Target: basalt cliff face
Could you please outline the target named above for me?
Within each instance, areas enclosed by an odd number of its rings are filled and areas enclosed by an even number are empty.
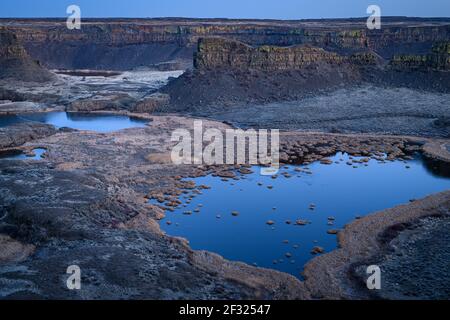
[[[28,82],[29,81],[42,82],[51,80],[53,76],[50,72],[46,70],[36,61],[32,60],[26,51],[19,42],[15,34],[4,28],[0,27],[0,79],[14,79]]]
[[[382,30],[367,30],[366,19],[316,20],[283,21],[271,20],[181,19],[127,19],[83,20],[81,31],[66,29],[65,20],[18,20],[6,19],[0,20],[0,25],[8,25],[17,35],[33,58],[41,61],[46,67],[76,69],[86,68],[99,69],[116,69],[121,70],[150,65],[173,60],[180,60],[190,61],[200,38],[211,37],[220,37],[243,42],[252,46],[281,46],[310,45],[341,54],[348,54],[364,51],[373,51],[385,59],[391,59],[394,55],[405,54],[423,55],[429,52],[434,43],[448,40],[450,36],[450,19],[388,18],[384,18]]]
[[[450,71],[450,42],[444,42],[440,43],[436,43],[432,48],[432,52],[426,55],[397,55],[392,59],[391,64],[395,69],[405,69],[420,70],[427,71],[425,70],[444,71]]]
[[[361,65],[374,65],[378,62],[376,55],[372,53],[356,53],[349,56],[342,56],[336,53],[327,51],[321,48],[304,45],[300,45],[289,47],[278,47],[265,45],[260,47],[252,47],[241,42],[228,40],[223,38],[207,38],[199,40],[198,49],[195,55],[194,62],[195,68],[199,70],[212,70],[216,69],[243,70],[251,69],[265,71],[278,71],[303,70],[306,68],[317,68],[322,65],[329,65],[336,66],[349,65],[355,63]]]
[[[207,107],[253,103],[266,103],[296,100],[340,87],[364,84],[392,87],[401,87],[442,92],[450,92],[450,59],[448,42],[435,42],[427,54],[421,55],[396,55],[391,59],[385,59],[374,51],[366,49],[341,54],[308,45],[300,45],[281,47],[267,45],[256,47],[237,41],[224,38],[211,37],[199,39],[197,51],[194,56],[194,70],[170,82],[163,91],[170,95],[171,106],[164,111],[192,111],[196,113],[208,112]]]
[[[171,106],[163,111],[184,111],[188,110],[199,111],[209,106],[226,105],[232,105],[238,103],[262,103],[300,99],[308,95],[342,86],[356,84],[363,81],[364,74],[372,70],[378,72],[385,61],[375,53],[370,51],[357,52],[346,56],[308,45],[299,45],[287,47],[267,46],[253,47],[238,41],[221,38],[205,38],[199,40],[198,49],[194,57],[194,65],[195,69],[170,82],[162,91],[170,95]]]

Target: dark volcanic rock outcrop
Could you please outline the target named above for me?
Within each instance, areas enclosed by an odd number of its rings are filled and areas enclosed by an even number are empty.
[[[25,50],[19,42],[16,36],[5,28],[0,27],[0,79],[12,79],[29,82],[43,82],[52,80],[53,75],[39,64],[39,62],[32,60]]]
[[[398,69],[406,69],[426,71],[434,70],[435,71],[450,71],[450,42],[444,42],[440,43],[436,43],[433,47],[431,53],[426,55],[397,55],[392,59],[391,64],[393,68]]]
[[[317,91],[360,82],[362,68],[377,68],[380,59],[374,53],[368,52],[356,53],[349,56],[344,56],[319,48],[308,46],[276,47],[270,46],[252,47],[240,42],[219,38],[206,38],[199,40],[198,49],[194,59],[195,70],[171,81],[162,91],[171,95],[171,108],[165,109],[170,111],[191,110],[201,106],[225,105],[239,103],[266,102],[298,99]]]
[[[199,40],[198,49],[195,55],[194,64],[195,68],[199,70],[230,69],[240,71],[251,69],[263,71],[279,71],[302,70],[309,67],[316,68],[326,64],[336,66],[340,66],[346,64],[350,64],[354,61],[360,64],[377,64],[377,59],[376,55],[371,53],[355,54],[349,57],[345,57],[333,52],[329,52],[321,48],[314,47],[307,45],[301,45],[289,47],[280,47],[270,46],[252,47],[241,42],[228,40],[223,38],[207,38]]]
[[[29,141],[49,136],[54,134],[58,131],[52,126],[47,124],[37,123],[20,123],[14,125],[8,126],[0,129],[0,149],[10,148],[19,146]]]
[[[23,94],[16,92],[16,91],[3,88],[0,87],[0,100],[18,101],[22,101],[26,100],[26,96]]]

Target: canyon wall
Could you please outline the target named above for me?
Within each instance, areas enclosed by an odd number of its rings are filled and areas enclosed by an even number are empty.
[[[263,103],[298,100],[309,96],[343,87],[366,84],[394,87],[401,87],[442,92],[450,92],[449,47],[447,42],[436,42],[427,55],[397,55],[391,60],[385,59],[375,52],[366,48],[359,52],[353,50],[346,53],[337,53],[309,45],[297,45],[286,47],[268,46],[251,46],[242,42],[224,38],[208,37],[199,40],[194,59],[194,69],[169,83],[162,91],[170,96],[170,107],[165,107],[160,111],[189,111],[199,115],[211,108],[220,108],[227,105]]]
[[[65,25],[65,20],[28,20],[0,19],[0,25],[8,25],[17,35],[33,58],[41,61],[45,65],[51,68],[129,69],[174,60],[191,60],[199,39],[206,37],[220,37],[239,41],[252,46],[291,46],[305,44],[341,54],[349,54],[366,50],[375,52],[385,59],[391,59],[394,55],[405,54],[423,55],[429,52],[434,43],[446,41],[450,38],[450,19],[384,18],[382,30],[367,30],[365,19],[319,20],[280,21],[274,20],[236,20],[214,19],[127,19],[83,20],[82,30],[68,30]]]
[[[371,52],[365,52],[343,55],[308,45],[298,45],[286,47],[271,46],[267,45],[254,47],[238,41],[223,38],[210,37],[199,39],[197,52],[194,57],[194,69],[173,80],[162,91],[170,96],[170,108],[164,107],[162,111],[201,111],[209,107],[231,105],[238,103],[265,103],[278,101],[297,100],[320,91],[332,90],[338,87],[356,84],[361,82],[364,70],[369,68],[378,69],[383,59]]]
[[[39,62],[31,59],[24,47],[19,42],[15,34],[5,28],[0,27],[0,79],[14,79],[24,81],[33,81],[40,82],[52,80],[53,75],[39,64]]]
[[[264,71],[278,71],[301,70],[311,67],[317,67],[320,65],[327,64],[336,67],[344,64],[373,65],[377,64],[377,58],[375,54],[369,52],[355,53],[348,56],[340,55],[334,52],[329,52],[321,48],[315,47],[308,45],[299,45],[287,47],[281,47],[265,45],[258,47],[253,47],[238,41],[234,41],[223,38],[204,38],[199,40],[197,53],[195,53],[194,62],[195,68],[199,70],[230,69],[244,70],[252,69]]]
[[[436,43],[433,47],[430,54],[424,55],[397,55],[392,58],[391,65],[396,69],[401,69],[420,70],[427,71],[431,70],[438,71],[450,71],[450,42],[444,42],[440,43]]]

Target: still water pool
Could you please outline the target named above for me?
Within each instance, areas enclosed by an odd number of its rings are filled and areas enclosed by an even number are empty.
[[[418,155],[414,160],[382,162],[372,159],[367,163],[348,165],[351,160],[347,154],[337,154],[332,165],[314,163],[307,166],[291,166],[281,169],[279,176],[275,179],[269,176],[260,176],[258,167],[253,168],[254,174],[241,176],[240,180],[223,181],[219,177],[208,176],[194,179],[197,185],[206,185],[212,188],[195,197],[188,203],[189,194],[182,197],[185,207],[180,207],[173,212],[167,212],[166,217],[160,224],[169,235],[187,238],[193,249],[215,252],[230,260],[241,261],[263,267],[276,269],[300,277],[305,264],[314,256],[311,252],[312,248],[319,246],[329,252],[337,247],[336,235],[327,233],[331,230],[336,230],[359,217],[433,194],[450,188],[450,179],[433,172],[429,166]],[[295,225],[299,219],[302,225]],[[288,173],[287,178],[281,173]]]
[[[46,151],[46,149],[40,148],[35,148],[37,149],[33,149],[33,151],[34,155],[29,155],[19,152],[6,153],[0,154],[0,160],[38,160],[42,159],[44,154]]]
[[[58,128],[65,127],[80,130],[87,130],[101,132],[110,132],[128,128],[139,127],[144,127],[147,125],[148,121],[143,120],[120,115],[100,114],[72,113],[60,112],[52,112],[48,113],[40,113],[17,115],[0,116],[0,127],[4,127],[16,123],[27,122],[31,121],[40,122],[53,125]]]

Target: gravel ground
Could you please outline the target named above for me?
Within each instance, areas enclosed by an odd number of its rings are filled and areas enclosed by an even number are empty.
[[[355,88],[340,89],[331,93],[305,99],[297,102],[275,103],[264,105],[255,105],[237,106],[226,108],[209,108],[202,113],[196,112],[197,116],[205,116],[220,120],[229,122],[242,127],[257,127],[278,128],[284,130],[309,130],[329,132],[356,133],[373,133],[424,136],[441,137],[450,137],[449,117],[450,113],[450,94],[426,92],[403,88],[385,88],[370,86],[364,86]]]
[[[383,274],[382,281],[383,289],[381,292],[382,298],[395,299],[450,299],[450,218],[441,219],[435,218],[430,218],[422,220],[419,225],[414,228],[405,230],[396,238],[390,243],[393,252],[385,257],[384,261],[380,265]]]

